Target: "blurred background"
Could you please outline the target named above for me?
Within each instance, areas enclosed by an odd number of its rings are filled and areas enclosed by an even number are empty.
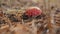
[[[16,14],[17,16],[16,16],[18,20],[20,18],[20,15],[17,14],[16,12],[18,12],[18,13],[21,12],[22,15],[22,12],[24,12],[26,8],[28,8],[28,7],[34,7],[34,6],[39,7],[45,15],[46,16],[45,20],[42,20],[44,22],[48,23],[48,26],[47,26],[50,29],[50,32],[45,34],[49,34],[50,33],[50,34],[56,34],[56,33],[52,33],[55,32],[55,31],[57,32],[58,34],[60,34],[60,0],[0,0],[0,14],[2,11],[5,14],[6,13],[9,14],[11,12],[12,14]],[[40,34],[40,33],[42,34],[40,30],[37,34]],[[9,26],[11,26],[11,24],[9,23]],[[16,32],[17,34],[20,34]],[[30,33],[30,34],[33,34],[33,33]],[[50,26],[52,25],[53,27]],[[56,31],[56,29],[58,30]],[[36,34],[35,32],[34,34]],[[7,21],[10,22],[10,21]],[[12,27],[9,27],[12,28]],[[6,19],[4,18],[6,20]],[[3,31],[3,29],[2,30]],[[49,31],[48,29],[47,29]],[[36,31],[34,30],[36,32]],[[7,15],[6,16],[7,16]],[[3,17],[2,17],[3,18]],[[52,23],[52,24],[51,23]],[[18,25],[19,26],[19,25]],[[44,25],[45,26],[45,25]],[[42,28],[41,28],[42,29]],[[44,29],[43,29],[44,30]],[[1,30],[0,31],[1,31]],[[45,31],[44,31],[45,32]],[[57,31],[58,31],[58,32]],[[24,34],[24,33],[23,33]]]

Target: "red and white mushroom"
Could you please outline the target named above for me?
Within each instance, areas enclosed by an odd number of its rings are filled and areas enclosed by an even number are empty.
[[[33,17],[37,16],[42,14],[42,12],[40,8],[38,7],[29,7],[28,9],[27,7],[25,14],[29,16],[28,17],[32,16]]]

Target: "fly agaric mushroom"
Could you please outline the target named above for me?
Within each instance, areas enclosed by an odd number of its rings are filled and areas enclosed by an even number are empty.
[[[33,17],[33,18],[38,16],[42,14],[42,12],[40,8],[36,7],[31,7],[27,8],[25,13],[23,15],[23,19],[28,19],[29,17]]]

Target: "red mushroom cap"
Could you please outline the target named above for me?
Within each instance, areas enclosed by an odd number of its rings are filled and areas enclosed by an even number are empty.
[[[31,7],[27,9],[25,14],[29,16],[28,17],[32,16],[33,17],[40,15],[41,15],[42,11],[41,12],[40,8],[36,7]]]

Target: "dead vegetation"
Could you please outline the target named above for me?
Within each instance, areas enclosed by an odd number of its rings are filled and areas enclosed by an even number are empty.
[[[11,0],[11,1],[10,0],[7,1],[7,0],[4,1],[4,0],[0,0],[1,2],[0,4],[1,4],[1,7],[0,7],[0,34],[60,34],[60,9],[58,9],[56,10],[55,8],[56,8],[56,6],[54,6],[52,7],[50,6],[50,7],[47,6],[49,9],[48,9],[45,7],[45,3],[43,4],[43,2],[39,2],[37,1],[38,3],[36,3],[36,1],[33,0],[33,2],[30,1],[23,1],[23,0],[19,0],[17,1],[17,0],[14,1],[14,0]],[[37,6],[42,9],[43,12],[42,16],[40,17],[39,16],[36,18],[35,19],[28,19],[28,20],[24,20],[22,19],[22,14],[24,13],[26,8],[30,6]],[[54,11],[55,13],[52,12],[51,14],[49,11]],[[51,22],[51,20],[54,20]],[[50,7],[52,8],[50,9]],[[54,18],[54,19],[51,19]],[[40,3],[40,4],[39,3]],[[54,4],[54,3],[53,3]],[[43,6],[44,5],[44,6]],[[50,10],[49,10],[50,9]],[[53,14],[52,14],[53,13]],[[53,14],[54,14],[54,15]],[[51,16],[50,16],[51,15]],[[52,15],[53,15],[53,16]],[[38,17],[39,17],[39,18]]]

